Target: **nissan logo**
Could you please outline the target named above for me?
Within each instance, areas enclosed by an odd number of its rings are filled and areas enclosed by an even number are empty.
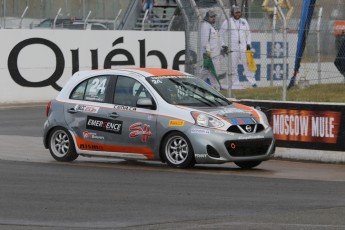
[[[247,132],[252,132],[252,127],[250,125],[246,125],[245,129],[246,129]]]

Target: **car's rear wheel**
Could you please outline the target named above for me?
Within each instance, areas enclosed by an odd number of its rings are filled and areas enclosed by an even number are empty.
[[[260,165],[262,161],[237,161],[239,162],[234,162],[235,164],[241,168],[246,169],[250,169],[255,167],[259,165],[259,163]]]
[[[65,162],[71,161],[75,160],[78,156],[76,152],[73,140],[71,135],[66,129],[61,127],[57,127],[52,130],[49,136],[49,149],[52,156],[55,160]]]
[[[168,165],[177,168],[186,168],[193,167],[195,163],[195,161],[193,149],[191,144],[188,138],[183,134],[179,132],[171,132],[164,140],[162,146],[163,156]]]

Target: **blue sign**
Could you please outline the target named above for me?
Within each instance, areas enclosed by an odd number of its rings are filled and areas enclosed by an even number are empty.
[[[272,54],[272,42],[267,42],[267,58],[271,58],[273,53],[273,56],[275,58],[284,58],[283,46],[283,42],[274,42],[273,52]],[[289,56],[288,51],[288,43],[286,43],[287,58]]]
[[[273,80],[283,80],[283,74],[284,76],[283,68],[283,64],[274,64],[273,67]],[[271,80],[271,64],[268,64],[267,67],[267,80]],[[288,72],[289,66],[287,63],[286,68],[286,72],[287,70],[286,77],[288,80]]]
[[[252,42],[251,45],[252,45],[251,50],[252,50],[254,55],[254,59],[260,59],[261,55],[261,42]]]

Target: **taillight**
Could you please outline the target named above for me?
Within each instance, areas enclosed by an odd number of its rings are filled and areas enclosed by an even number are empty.
[[[48,117],[50,109],[51,103],[51,101],[49,101],[46,107],[46,117]]]

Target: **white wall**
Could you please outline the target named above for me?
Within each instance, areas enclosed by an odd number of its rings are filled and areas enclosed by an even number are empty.
[[[129,59],[125,55],[121,54],[114,55],[110,52],[128,52],[129,56],[133,57],[134,63],[130,65],[112,65],[111,68],[128,67],[139,67],[141,62],[146,61],[146,67],[161,67],[161,63],[156,55],[147,55],[153,50],[161,52],[167,60],[167,67],[172,68],[175,55],[180,51],[184,50],[184,32],[164,32],[110,31],[79,31],[57,30],[0,30],[0,83],[1,87],[0,96],[0,103],[9,103],[44,102],[49,100],[57,95],[58,91],[51,86],[56,81],[57,88],[62,87],[72,74],[72,51],[78,54],[79,62],[74,62],[79,64],[79,69],[84,70],[91,69],[92,65],[91,56],[91,49],[98,57],[96,61],[98,68],[103,69],[107,54],[112,61],[126,61]],[[59,68],[61,74],[56,75],[55,80],[51,77],[56,70],[57,62],[64,63],[64,68]],[[54,47],[63,54],[57,58],[51,47]],[[12,69],[18,66],[19,74],[11,73],[10,68]],[[118,40],[118,43],[113,45],[115,40],[123,38],[123,44]],[[17,49],[18,58],[14,58],[14,53]],[[184,55],[182,55],[179,60],[184,62]],[[50,48],[42,43],[42,42],[50,44]],[[43,82],[45,86],[36,87]],[[180,64],[180,69],[183,70],[184,66]],[[20,48],[20,44],[26,44]],[[34,45],[35,39],[38,43]],[[29,85],[22,83],[27,82]]]

